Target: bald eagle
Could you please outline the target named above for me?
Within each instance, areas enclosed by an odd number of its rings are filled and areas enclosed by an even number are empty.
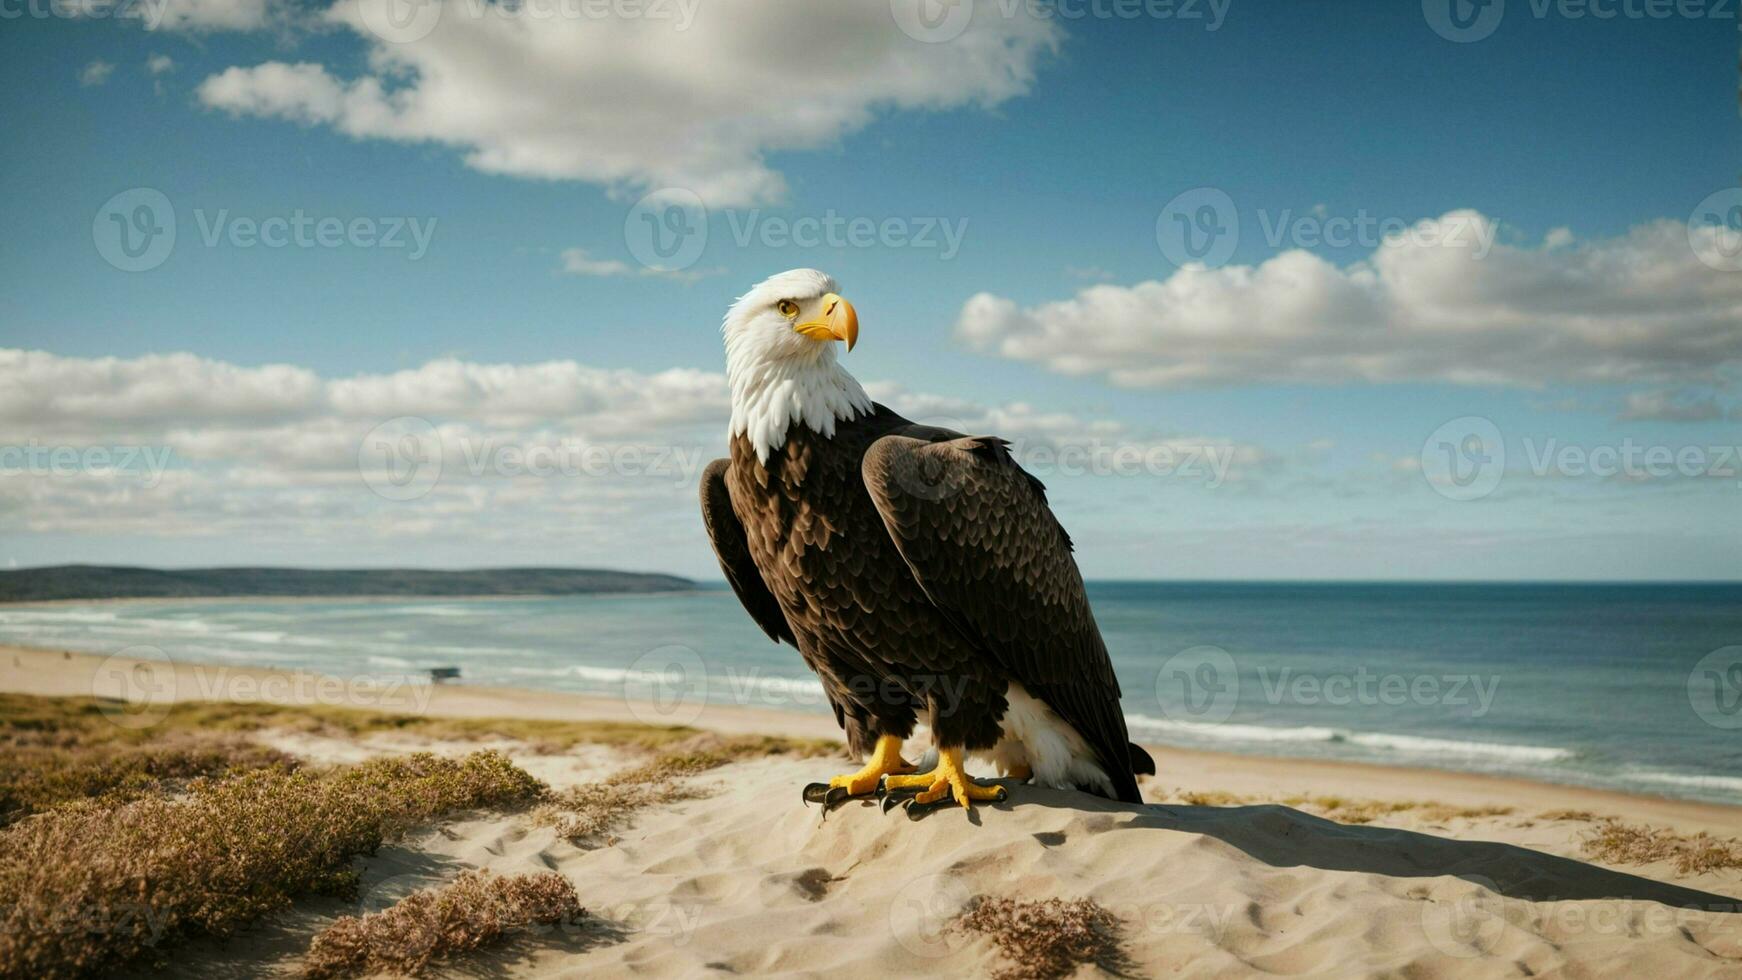
[[[1003,775],[1140,803],[1135,774],[1156,771],[1148,753],[1129,743],[1117,682],[1074,561],[1070,539],[1047,505],[1044,487],[1011,457],[1005,440],[917,424],[876,403],[836,360],[835,341],[851,350],[858,335],[857,313],[827,274],[802,268],[772,276],[735,301],[723,325],[732,404],[729,456],[707,466],[700,487],[703,518],[725,576],[754,621],[775,641],[792,644],[819,677],[852,753],[866,762],[860,771],[806,787],[806,798],[832,804],[878,791],[911,807],[1005,799],[1004,787],[975,781],[963,769],[964,755],[992,762]],[[938,759],[932,772],[917,773],[901,758],[902,745],[922,719],[929,726]]]

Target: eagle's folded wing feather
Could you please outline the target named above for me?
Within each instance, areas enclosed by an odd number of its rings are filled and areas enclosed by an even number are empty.
[[[862,470],[868,489],[903,558],[932,602],[999,667],[1073,726],[1098,753],[1120,799],[1140,803],[1116,679],[1071,552],[1071,541],[1047,505],[1043,486],[1011,458],[1002,439],[971,436],[938,442],[930,432],[889,435],[877,440],[865,454]]]
[[[745,530],[732,507],[725,476],[731,461],[717,458],[704,470],[700,487],[703,519],[721,568],[737,596],[752,618],[773,641],[798,645],[792,629],[777,600],[767,587],[749,552]]]

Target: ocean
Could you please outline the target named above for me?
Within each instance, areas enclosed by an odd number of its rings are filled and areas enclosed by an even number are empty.
[[[1742,585],[1260,584],[1097,582],[1089,590],[1124,692],[1124,709],[1134,740],[1258,755],[1333,759],[1478,772],[1742,805]],[[463,682],[626,696],[648,720],[687,721],[713,703],[824,713],[822,691],[792,648],[768,643],[723,586],[689,593],[516,598],[96,603],[0,606],[0,642],[211,663],[302,668],[342,677],[426,680],[429,667],[460,667]]]

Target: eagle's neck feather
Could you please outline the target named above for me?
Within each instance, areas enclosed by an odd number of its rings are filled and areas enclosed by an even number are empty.
[[[753,446],[760,462],[766,463],[770,454],[784,444],[787,431],[799,423],[828,438],[834,435],[836,423],[871,413],[873,403],[858,381],[832,358],[819,351],[819,356],[806,360],[758,361],[736,357],[728,345],[728,377],[732,391],[731,436],[745,435]]]

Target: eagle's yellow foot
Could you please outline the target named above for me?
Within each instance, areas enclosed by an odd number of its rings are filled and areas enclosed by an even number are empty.
[[[898,802],[905,791],[920,790],[905,803],[910,815],[922,813],[953,800],[965,809],[971,807],[972,801],[1002,802],[1008,798],[1008,791],[1002,786],[981,784],[970,778],[962,767],[962,750],[958,748],[940,749],[938,765],[932,772],[914,775],[894,775],[884,778],[883,787],[890,794],[882,804],[885,812]]]
[[[911,773],[914,769],[901,758],[902,739],[892,735],[884,735],[879,737],[865,766],[859,772],[834,777],[827,783],[811,783],[804,788],[803,798],[806,803],[821,802],[827,809],[836,806],[853,797],[867,795],[878,789],[883,778],[892,774]]]

